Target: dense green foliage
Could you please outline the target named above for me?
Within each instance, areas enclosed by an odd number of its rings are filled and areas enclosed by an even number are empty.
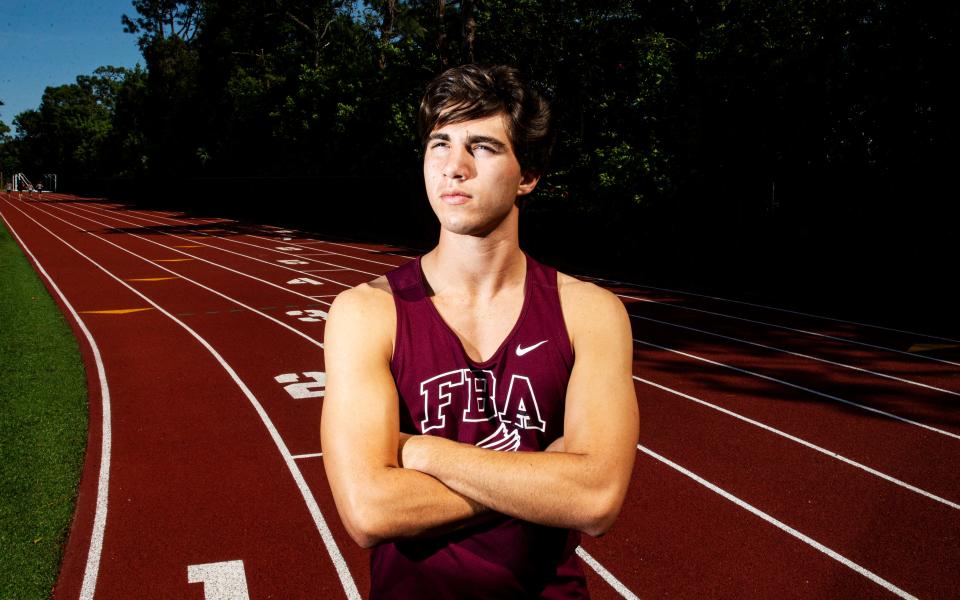
[[[63,317],[5,228],[0,221],[0,272],[4,275],[0,290],[0,450],[0,598],[31,599],[49,597],[58,572],[63,546],[72,515],[86,439],[86,386],[78,347]]]
[[[960,5],[900,0],[790,0],[782,2],[743,0],[656,2],[649,0],[323,0],[135,0],[123,26],[139,40],[146,71],[101,70],[70,85],[48,89],[40,108],[17,116],[18,137],[3,144],[26,172],[56,169],[64,183],[90,178],[135,177],[157,180],[222,177],[389,177],[411,188],[419,165],[414,119],[423,84],[444,67],[470,61],[516,64],[553,98],[559,136],[552,172],[529,205],[543,227],[557,227],[559,216],[575,215],[581,231],[599,231],[625,253],[635,252],[631,237],[670,239],[676,234],[705,240],[722,225],[728,238],[757,241],[750,231],[783,238],[809,242],[813,231],[838,238],[866,213],[883,228],[904,223],[897,213],[906,205],[936,222],[938,190],[949,184],[949,172],[957,157],[958,96],[950,76],[958,57]]]

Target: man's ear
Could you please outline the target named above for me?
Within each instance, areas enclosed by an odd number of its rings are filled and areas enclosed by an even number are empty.
[[[528,194],[534,190],[540,178],[540,174],[531,173],[522,174],[517,191],[517,196],[523,196]]]

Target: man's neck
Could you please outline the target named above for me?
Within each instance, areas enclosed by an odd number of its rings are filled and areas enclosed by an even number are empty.
[[[458,235],[441,229],[439,244],[422,259],[423,268],[434,294],[450,294],[458,296],[467,296],[479,299],[488,299],[497,295],[501,290],[523,284],[526,272],[526,259],[519,247],[516,227],[499,229],[486,236]]]

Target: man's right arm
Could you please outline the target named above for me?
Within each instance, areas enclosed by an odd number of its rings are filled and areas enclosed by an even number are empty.
[[[398,394],[390,369],[396,315],[392,297],[382,286],[365,284],[339,294],[329,311],[325,332],[325,365],[327,377],[321,424],[321,435],[324,465],[338,511],[349,534],[360,546],[367,547],[394,539],[419,536],[444,530],[487,511],[483,506],[451,490],[435,478],[417,471],[401,468],[398,459],[400,444]]]

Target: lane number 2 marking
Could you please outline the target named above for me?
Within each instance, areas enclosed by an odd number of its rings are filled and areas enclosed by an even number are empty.
[[[249,600],[249,595],[242,559],[222,562],[193,565],[188,565],[188,583],[203,583],[205,600]]]
[[[327,312],[317,309],[306,309],[302,311],[298,310],[286,311],[287,316],[293,316],[298,318],[298,320],[305,322],[318,322],[327,318]]]
[[[302,248],[291,246],[279,246],[275,248],[277,250],[291,252],[295,252],[302,251]]]
[[[308,264],[308,261],[297,259],[278,259],[277,262],[281,264],[290,265],[304,265]]]
[[[287,284],[294,285],[300,285],[304,284],[315,285],[322,285],[322,282],[306,277],[293,279],[288,281]]]
[[[288,384],[283,387],[291,397],[295,399],[303,399],[315,397],[323,397],[325,393],[326,373],[317,371],[319,372],[303,372],[302,375],[307,381],[300,381],[301,374],[293,373],[282,374],[275,376],[275,380],[281,384]]]

